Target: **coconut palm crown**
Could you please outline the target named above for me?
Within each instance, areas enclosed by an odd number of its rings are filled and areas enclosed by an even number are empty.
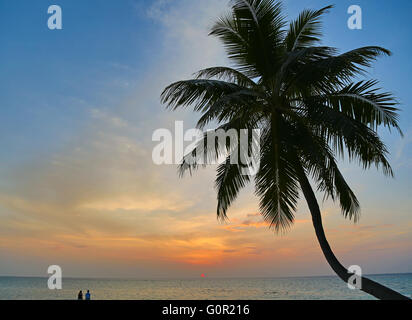
[[[320,210],[310,180],[319,192],[339,203],[344,217],[357,221],[359,217],[359,202],[338,167],[337,160],[344,157],[358,163],[365,169],[375,166],[388,176],[394,176],[387,158],[389,152],[376,131],[382,126],[402,132],[398,125],[397,102],[391,93],[381,91],[376,80],[354,80],[366,76],[365,69],[380,56],[391,56],[390,50],[376,46],[368,46],[341,53],[335,48],[321,45],[321,17],[333,7],[328,6],[318,10],[303,10],[296,19],[287,25],[280,2],[269,0],[233,0],[230,13],[219,18],[212,28],[210,34],[219,38],[225,47],[231,67],[213,67],[199,71],[194,79],[176,82],[167,87],[161,95],[162,101],[171,109],[190,106],[202,114],[197,124],[200,129],[218,122],[218,129],[261,129],[260,166],[255,176],[241,174],[242,164],[233,164],[230,160],[234,152],[240,152],[238,148],[216,146],[207,150],[208,156],[217,158],[225,153],[227,159],[217,167],[217,217],[225,218],[229,208],[242,188],[253,181],[256,194],[260,200],[260,212],[276,231],[284,231],[293,224],[298,199],[301,190],[308,204],[319,243],[327,260],[335,271],[344,281],[348,281],[350,274],[335,257],[327,241],[323,230]],[[394,291],[362,276],[362,290],[382,299],[406,298]],[[184,159],[180,167],[181,173],[199,168],[198,162],[190,163]]]

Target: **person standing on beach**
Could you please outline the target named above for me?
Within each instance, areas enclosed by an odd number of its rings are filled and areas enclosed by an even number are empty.
[[[85,300],[90,300],[91,298],[91,296],[89,290],[87,290],[87,293],[85,295]]]
[[[78,294],[78,300],[83,300],[83,294],[81,289]]]

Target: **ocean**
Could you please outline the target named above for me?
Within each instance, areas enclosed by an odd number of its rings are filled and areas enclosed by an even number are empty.
[[[328,299],[332,300],[353,299],[372,299],[374,298],[358,290],[351,290],[339,279],[335,276],[324,276],[320,277],[270,278],[216,279],[207,278],[178,280],[90,279],[63,278],[63,288],[59,290],[49,290],[47,286],[47,278],[25,277],[0,277],[0,300],[16,299],[21,300],[52,300],[59,299],[71,300],[76,299],[79,289],[85,291],[89,289],[94,300],[195,300],[275,300],[280,299],[285,300]],[[412,273],[403,274],[370,275],[368,277],[410,297],[412,293]]]

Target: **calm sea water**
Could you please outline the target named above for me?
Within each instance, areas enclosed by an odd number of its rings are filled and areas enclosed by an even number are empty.
[[[203,300],[224,299],[244,300],[255,299],[355,299],[373,299],[359,290],[351,290],[340,280],[334,276],[326,276],[323,277],[271,278],[236,279],[215,279],[169,280],[129,280],[107,279],[63,279],[63,290],[48,290],[46,278],[10,277],[0,277],[0,299],[22,299],[27,300],[34,299],[38,300],[47,299],[76,299],[78,291],[90,289],[93,299],[106,300],[122,299],[126,300],[133,299],[178,299],[199,299]],[[392,274],[388,275],[374,275],[368,277],[410,297],[412,293],[412,274]]]

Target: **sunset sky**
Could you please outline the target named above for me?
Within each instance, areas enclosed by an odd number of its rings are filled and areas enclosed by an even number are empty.
[[[120,1],[82,0],[0,1],[0,275],[47,276],[47,266],[56,264],[62,267],[64,276],[102,277],[165,278],[199,277],[203,273],[208,277],[247,277],[324,275],[332,273],[319,248],[305,202],[300,201],[295,224],[287,233],[279,235],[270,230],[259,214],[258,203],[251,187],[245,189],[229,212],[229,221],[223,224],[216,219],[216,195],[213,187],[215,174],[213,168],[200,171],[192,177],[178,178],[176,165],[156,166],[152,160],[152,132],[159,128],[174,128],[174,120],[183,120],[185,129],[193,128],[198,116],[189,109],[171,113],[161,105],[159,97],[163,88],[174,81],[188,78],[200,68],[228,64],[219,41],[206,35],[215,18],[228,9],[226,0],[124,0]],[[383,88],[394,93],[401,104],[400,124],[405,134],[403,139],[395,132],[380,131],[391,152],[390,160],[396,175],[395,179],[386,178],[374,169],[364,172],[354,164],[341,163],[342,171],[358,196],[362,207],[361,220],[356,224],[343,218],[337,205],[329,201],[322,203],[325,230],[333,250],[345,265],[360,265],[365,273],[412,272],[412,117],[410,16],[412,5],[410,1],[356,0],[363,10],[363,30],[349,30],[347,9],[354,1],[339,0],[324,20],[324,44],[336,47],[343,51],[366,45],[380,45],[394,52],[392,57],[381,58],[370,71],[369,77],[379,79]],[[319,8],[334,2],[317,0],[283,1],[289,17],[294,18],[302,8]],[[61,5],[63,12],[63,30],[48,30],[47,25],[47,7],[52,4]]]

